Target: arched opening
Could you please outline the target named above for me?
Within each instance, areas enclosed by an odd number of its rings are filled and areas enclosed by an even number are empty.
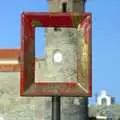
[[[101,102],[103,106],[104,105],[107,105],[107,99],[106,98],[102,98]]]
[[[62,12],[67,12],[67,4],[68,3],[64,2],[62,4]]]

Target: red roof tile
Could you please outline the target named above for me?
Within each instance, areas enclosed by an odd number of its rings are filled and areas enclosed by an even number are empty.
[[[18,58],[20,55],[20,49],[0,49],[0,58]]]
[[[0,58],[19,58],[20,56],[20,49],[19,48],[17,49],[0,49]],[[46,59],[44,58],[46,57],[39,57],[41,58],[35,57],[36,62],[37,61]]]

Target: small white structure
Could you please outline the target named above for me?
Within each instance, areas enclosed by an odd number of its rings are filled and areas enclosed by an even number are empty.
[[[114,104],[114,98],[107,94],[107,91],[103,90],[103,92],[102,90],[100,94],[97,98],[97,105],[104,105],[111,106],[109,105]]]

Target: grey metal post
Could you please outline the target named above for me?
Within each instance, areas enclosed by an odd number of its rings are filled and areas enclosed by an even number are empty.
[[[60,120],[60,107],[61,105],[60,96],[52,96],[52,120]]]

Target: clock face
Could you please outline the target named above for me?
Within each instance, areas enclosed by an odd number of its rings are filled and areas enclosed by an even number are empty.
[[[63,59],[63,56],[61,52],[60,51],[56,51],[53,56],[53,59],[55,63],[61,63]]]

